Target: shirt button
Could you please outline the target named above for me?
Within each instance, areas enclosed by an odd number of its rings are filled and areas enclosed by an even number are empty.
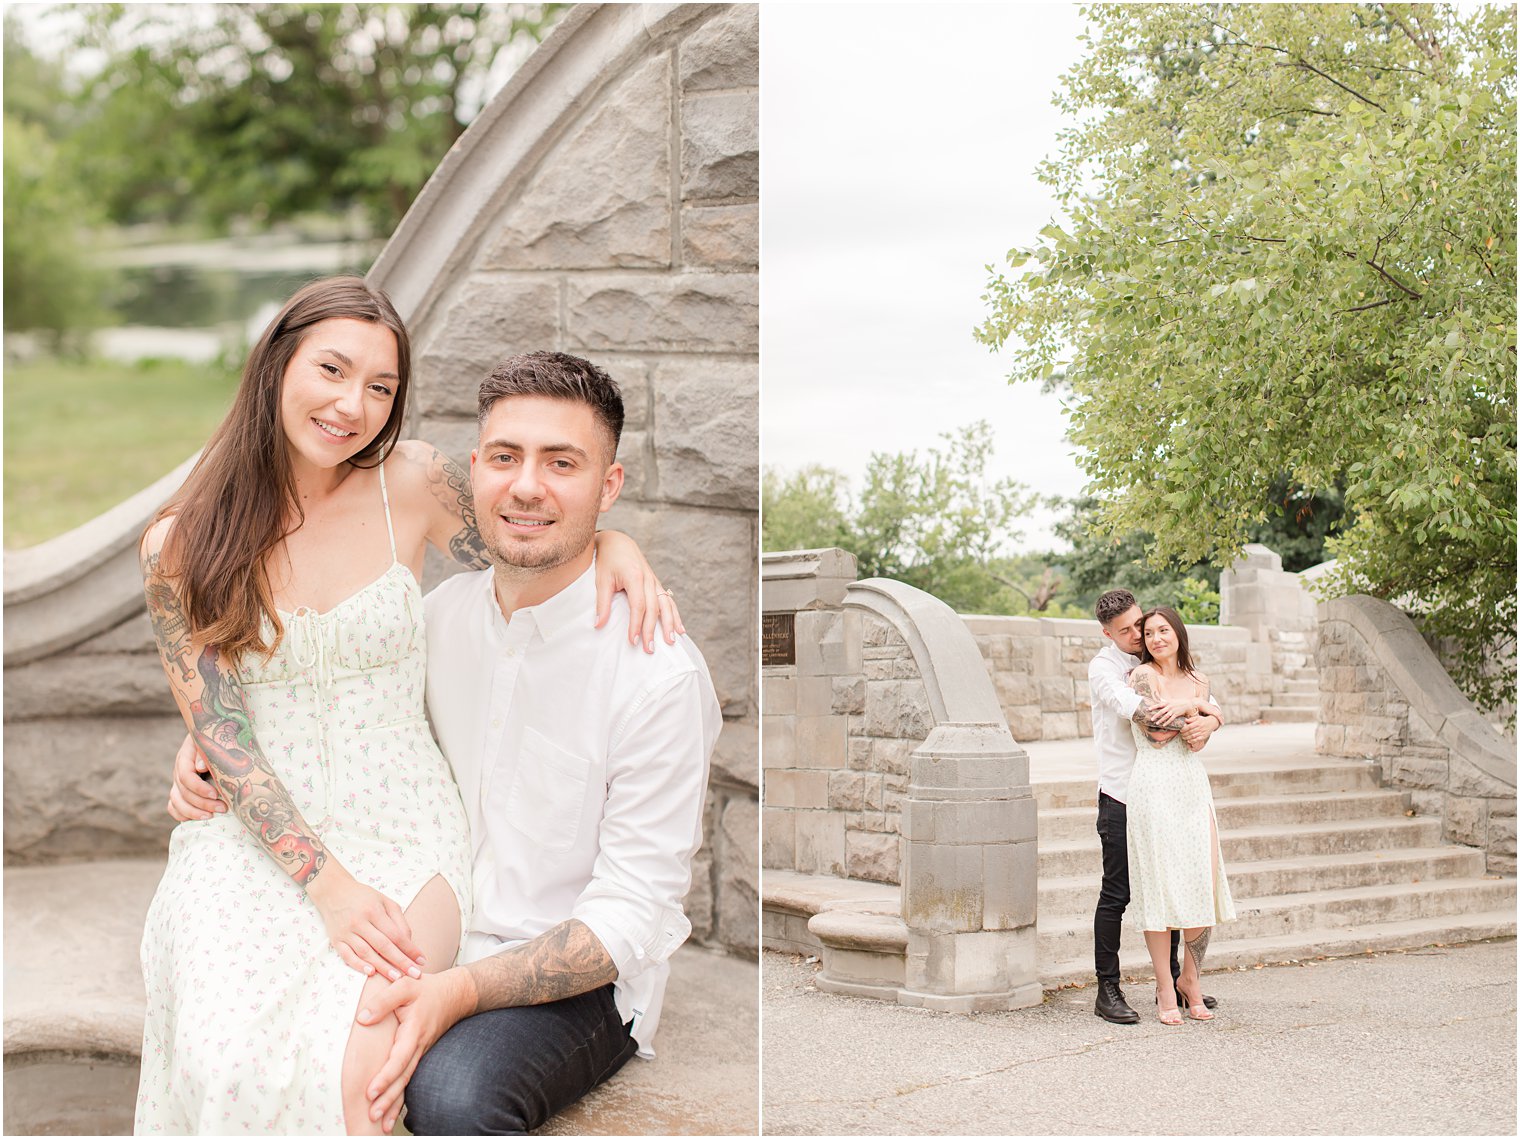
[[[498,718],[496,718],[491,721],[491,726],[494,728],[500,728],[502,721]]]
[[[509,657],[515,657],[516,653],[515,648],[508,648],[506,651],[506,655]]]

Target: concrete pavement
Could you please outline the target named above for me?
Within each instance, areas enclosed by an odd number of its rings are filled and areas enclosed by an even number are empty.
[[[1131,982],[1125,991],[1143,1019],[1135,1026],[1114,1026],[1092,1015],[1093,986],[1049,993],[1042,1006],[1011,1012],[962,1016],[823,994],[811,984],[817,966],[798,956],[763,954],[763,1129],[766,1134],[1493,1134],[1516,1134],[1516,941],[1504,940],[1207,974],[1206,991],[1221,999],[1217,1020],[1170,1028],[1153,1019],[1150,987]]]

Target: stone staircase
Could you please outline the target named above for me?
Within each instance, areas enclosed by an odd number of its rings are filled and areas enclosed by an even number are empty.
[[[1238,918],[1218,928],[1210,944],[1210,967],[1241,966],[1515,934],[1515,880],[1485,875],[1482,850],[1443,843],[1441,819],[1412,816],[1406,793],[1379,788],[1376,766],[1315,755],[1312,723],[1271,722],[1233,727],[1216,736],[1203,755],[1209,770],[1225,863]],[[1096,793],[1091,771],[1090,740],[1029,745],[1033,787],[1040,806],[1039,942],[1042,980],[1048,988],[1092,980],[1092,913],[1101,880],[1101,853],[1095,829]],[[1149,977],[1152,967],[1139,934],[1125,927],[1120,964],[1126,975]]]
[[[1277,677],[1272,703],[1262,709],[1261,717],[1264,723],[1314,723],[1317,718],[1319,695],[1318,671],[1311,662],[1304,665],[1288,668]]]
[[[1217,928],[1210,948],[1209,969],[1253,965],[1515,935],[1516,880],[1485,874],[1483,850],[1443,843],[1441,820],[1412,815],[1406,792],[1380,789],[1374,765],[1317,756],[1313,750],[1313,725],[1296,721],[1227,727],[1205,750],[1237,920]],[[1029,743],[1032,785],[1039,804],[1038,934],[1041,983],[1048,989],[1092,981],[1092,915],[1101,882],[1101,852],[1095,829],[1096,793],[1090,739]],[[836,992],[864,991],[899,974],[907,932],[896,912],[897,887],[768,871],[764,879],[766,945],[825,954],[825,974],[859,978],[861,985],[834,985]],[[1152,969],[1140,935],[1126,926],[1120,949],[1124,975],[1148,979]]]

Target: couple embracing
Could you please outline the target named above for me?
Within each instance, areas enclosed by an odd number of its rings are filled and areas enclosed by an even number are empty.
[[[191,733],[176,762],[169,862],[147,918],[141,951],[148,998],[136,1123],[138,1133],[378,1133],[392,1130],[404,1105],[413,1134],[521,1133],[541,1125],[639,1054],[650,1055],[671,954],[691,929],[682,911],[720,716],[708,671],[635,544],[595,527],[623,486],[616,451],[624,413],[617,385],[592,363],[555,352],[509,358],[480,385],[478,442],[467,473],[428,444],[399,440],[411,375],[408,333],[386,296],[354,277],[304,287],[284,307],[252,350],[233,406],[188,480],[144,536],[142,553],[149,612],[172,691]],[[418,580],[429,544],[476,572],[451,577],[423,599]]]
[[[1194,667],[1185,626],[1174,610],[1163,606],[1144,613],[1131,592],[1121,589],[1102,594],[1095,611],[1107,643],[1088,666],[1094,740],[1098,756],[1098,832],[1102,846],[1103,880],[1094,918],[1094,952],[1098,989],[1095,1014],[1113,1023],[1134,1024],[1140,1020],[1120,989],[1119,946],[1125,910],[1142,933],[1155,970],[1157,1015],[1164,1025],[1183,1024],[1182,1003],[1190,1020],[1210,1020],[1217,1002],[1202,992],[1202,969],[1213,925],[1236,917],[1220,852],[1214,806],[1207,775],[1197,755],[1222,723],[1222,713],[1210,693],[1208,678]],[[1179,937],[1186,949],[1179,964]]]

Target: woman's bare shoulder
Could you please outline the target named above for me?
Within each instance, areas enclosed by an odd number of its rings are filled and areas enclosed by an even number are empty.
[[[175,516],[171,514],[158,519],[149,526],[140,539],[139,548],[139,559],[144,569],[149,569],[150,563],[156,568],[175,522]]]

